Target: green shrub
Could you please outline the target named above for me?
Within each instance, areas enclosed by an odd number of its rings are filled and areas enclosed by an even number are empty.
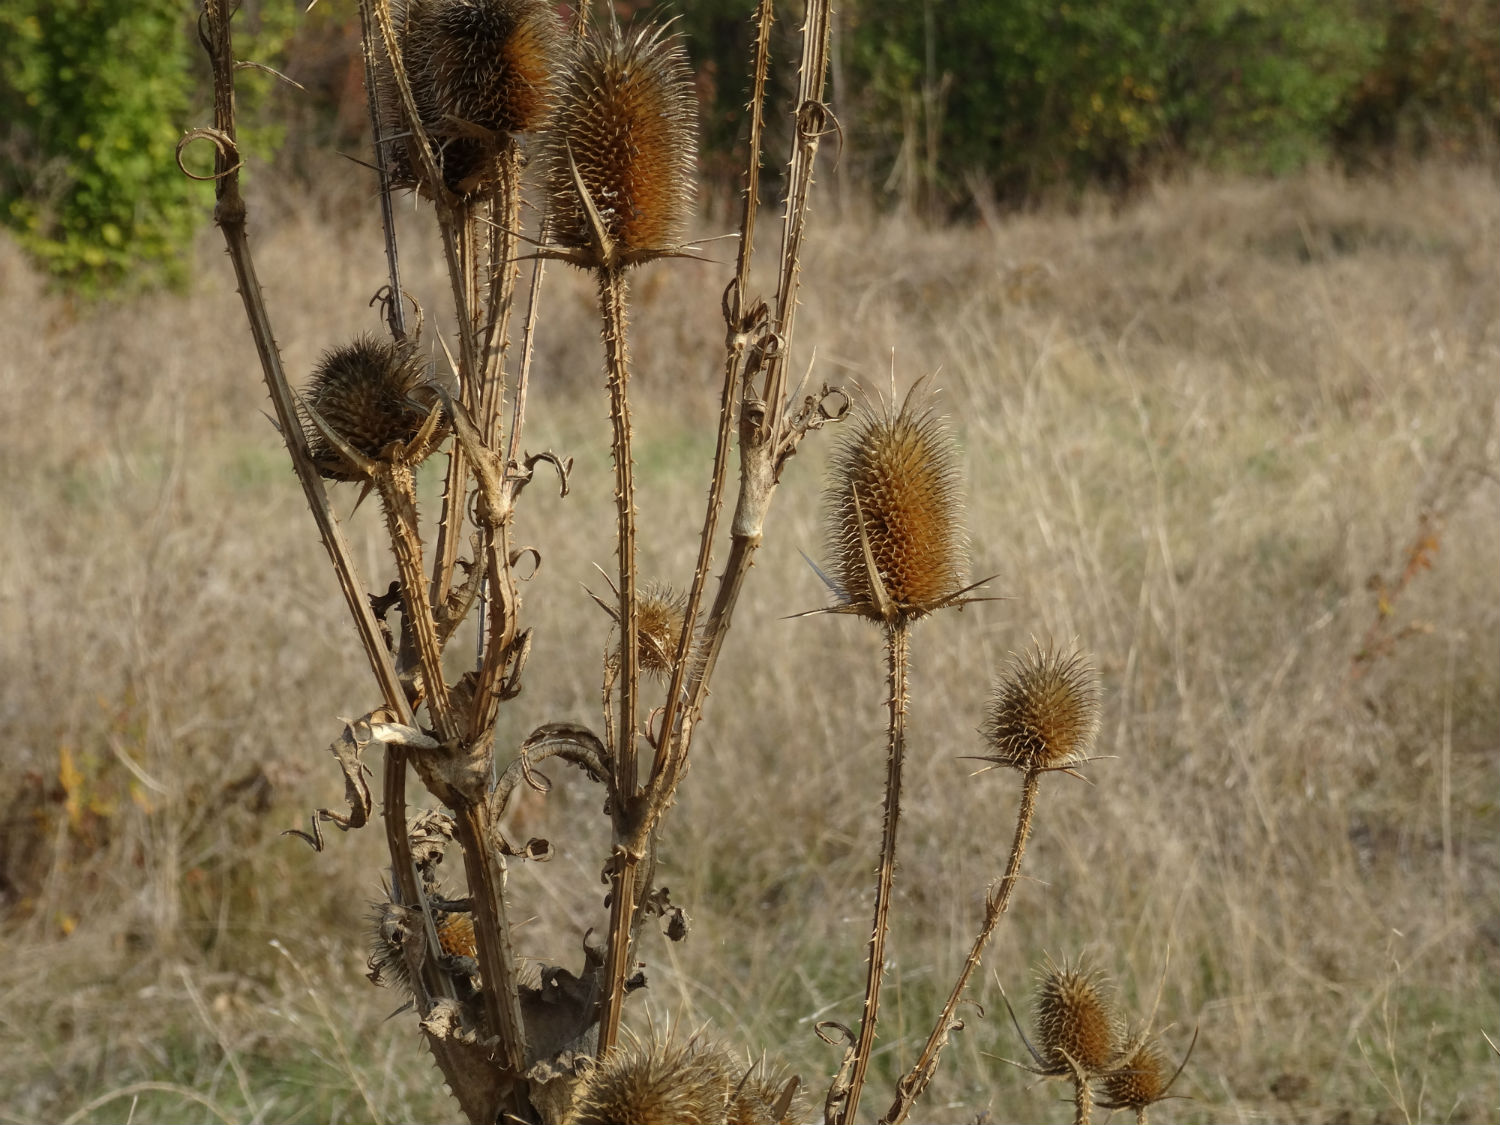
[[[187,274],[186,248],[204,210],[206,186],[189,181],[175,166],[174,151],[195,102],[206,96],[197,57],[191,8],[177,0],[143,0],[130,4],[95,3],[90,0],[10,0],[0,8],[0,121],[5,122],[0,149],[0,221],[15,231],[21,244],[60,282],[85,293],[184,282]],[[293,16],[290,12],[261,19],[261,36],[246,48],[266,51],[285,41]],[[248,85],[251,100],[269,81],[260,75]]]

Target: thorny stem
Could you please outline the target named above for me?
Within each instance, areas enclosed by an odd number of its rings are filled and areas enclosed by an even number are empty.
[[[833,1125],[846,1125],[854,1119],[874,1044],[885,961],[885,949],[893,883],[901,803],[902,771],[904,759],[910,625],[902,620],[887,628],[888,698],[888,773],[884,807],[884,829],[876,892],[873,927],[869,946],[865,997],[849,1086]]]
[[[897,1125],[905,1120],[916,1100],[922,1095],[936,1070],[940,1054],[955,1027],[954,1014],[973,974],[978,969],[984,950],[1007,907],[1018,877],[1033,818],[1042,770],[1033,769],[1025,772],[1015,833],[1005,873],[988,898],[984,923],[972,946],[962,970],[915,1065],[898,1083],[896,1098],[881,1119],[881,1125]]]
[[[205,0],[203,11],[203,44],[209,56],[213,75],[215,128],[209,138],[215,142],[216,222],[224,236],[279,427],[366,654],[389,711],[404,725],[415,725],[414,716],[347,543],[313,461],[274,337],[246,234],[246,207],[239,188],[240,157],[236,141],[234,62],[229,14],[223,0]],[[431,914],[414,867],[405,821],[406,754],[388,745],[384,769],[384,821],[396,893],[403,904],[421,906],[430,947],[436,949]],[[424,958],[423,982],[427,996],[445,991],[446,981],[433,969],[433,957]],[[184,143],[204,133],[188,133]]]
[[[367,99],[374,141],[376,170],[387,261],[390,291],[390,303],[387,314],[392,336],[403,341],[406,335],[403,298],[389,173],[390,147],[377,93],[375,44],[370,12],[367,4],[360,4],[360,13]]]
[[[639,669],[635,550],[635,516],[628,383],[628,356],[626,336],[626,280],[622,269],[601,269],[598,278],[610,396],[616,504],[618,515],[618,622],[620,631],[619,718],[613,750],[612,800],[617,846],[614,863],[605,986],[601,1002],[598,1051],[601,1056],[616,1042],[623,1003],[630,948],[631,924],[635,909],[640,850],[619,846],[634,837],[637,802],[637,696]]]
[[[714,541],[722,508],[734,422],[734,406],[740,368],[750,339],[753,317],[746,314],[747,292],[752,257],[755,222],[759,206],[759,173],[764,123],[764,108],[773,8],[772,0],[759,0],[756,21],[757,30],[747,166],[736,269],[726,301],[726,351],[719,423],[699,552],[685,612],[684,629],[678,645],[661,724],[664,747],[654,764],[651,782],[653,818],[659,818],[676,785],[689,744],[693,718],[690,714],[680,730],[678,724],[684,685],[692,676],[701,684],[705,679],[698,663],[690,659],[699,611],[710,574]],[[691,695],[700,699],[695,687]]]

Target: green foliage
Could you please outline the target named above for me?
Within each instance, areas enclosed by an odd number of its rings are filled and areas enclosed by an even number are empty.
[[[208,212],[208,188],[183,177],[173,158],[178,139],[207,97],[200,96],[201,72],[190,7],[179,0],[143,0],[130,4],[97,3],[92,0],[10,0],[0,7],[0,121],[6,122],[0,150],[0,219],[57,280],[85,294],[186,281],[186,250],[195,227]],[[285,41],[290,15],[261,20],[260,48]],[[264,84],[250,83],[251,100]]]
[[[188,38],[183,9],[175,0],[151,0],[127,6],[76,0],[13,0],[0,13],[0,116],[11,124],[0,167],[0,216],[19,233],[22,242],[54,275],[87,290],[118,286],[138,268],[146,271],[142,280],[182,281],[181,253],[203,199],[174,167],[173,154],[189,104]]]
[[[1373,61],[1379,32],[1358,0],[1116,0],[1100,4],[1024,0],[915,5],[897,0],[864,0],[846,18],[852,89],[861,91],[856,117],[865,124],[863,147],[888,160],[918,126],[931,159],[924,173],[939,188],[957,189],[965,172],[981,172],[1003,195],[1025,197],[1056,183],[1126,185],[1165,160],[1185,157],[1253,171],[1279,172],[1295,167],[1321,151],[1336,111]]]

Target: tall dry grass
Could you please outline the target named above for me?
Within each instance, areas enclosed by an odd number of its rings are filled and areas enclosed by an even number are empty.
[[[1162,1120],[1484,1120],[1500,1112],[1500,1081],[1490,1048],[1500,996],[1500,600],[1496,599],[1500,201],[1491,173],[1423,167],[1389,180],[1196,181],[1162,186],[1136,202],[939,230],[851,214],[823,226],[808,245],[801,329],[821,372],[885,389],[892,347],[900,380],[935,369],[966,453],[974,570],[1006,597],[916,626],[904,832],[885,1011],[866,1111],[914,1058],[974,933],[1009,844],[1017,787],[998,773],[970,778],[992,672],[1034,635],[1079,640],[1104,672],[1103,728],[1089,783],[1049,781],[1012,911],[986,958],[986,979],[921,1109],[930,1120],[1066,1119],[1060,1092],[997,1060],[1023,1056],[998,991],[1023,999],[1040,956],[1090,954],[1178,1053],[1202,1034]],[[0,243],[0,296],[9,330],[0,360],[0,713],[7,734],[1,783],[0,1121],[171,1120],[448,1119],[454,1112],[391,995],[364,984],[363,914],[383,858],[376,830],[336,837],[322,856],[279,834],[342,790],[322,747],[368,702],[358,651],[276,435],[260,414],[263,394],[225,263],[205,239],[193,293],[93,308],[48,295],[11,245]],[[645,943],[653,983],[636,1026],[714,1022],[737,1040],[778,1044],[816,1088],[839,1061],[811,1025],[858,1012],[884,744],[880,648],[862,622],[785,617],[825,597],[796,550],[817,554],[821,440],[808,443],[772,521],[663,851],[663,881],[695,921],[687,944]],[[518,532],[546,555],[525,596],[537,639],[525,692],[503,715],[501,740],[597,709],[597,663],[576,659],[580,635],[608,644],[609,621],[580,589],[611,551],[609,421],[598,383],[591,280],[556,272],[539,353],[530,442],[578,457],[572,496],[525,508]],[[723,267],[685,260],[643,275],[635,307],[641,575],[686,573],[694,539],[676,515],[697,503],[715,406]],[[252,232],[289,371],[306,373],[324,347],[377,324],[362,303],[383,276],[379,233],[330,192],[256,209]],[[513,835],[550,835],[578,879],[511,878],[525,954],[572,961],[579,924],[602,926],[598,795],[557,768],[553,795],[521,806]],[[377,511],[361,509],[349,527],[367,573],[385,574]],[[412,286],[440,292],[440,263],[407,254]],[[547,827],[598,821],[597,839]]]

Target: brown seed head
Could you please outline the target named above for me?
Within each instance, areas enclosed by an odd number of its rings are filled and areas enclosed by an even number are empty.
[[[1040,970],[1033,1005],[1033,1017],[1042,1061],[1050,1073],[1071,1074],[1070,1058],[1089,1075],[1100,1075],[1111,1069],[1120,1054],[1122,1029],[1112,1003],[1111,988],[1103,973],[1086,969],[1081,961],[1075,965],[1056,966],[1049,958]]]
[[[792,1125],[806,1120],[808,1115],[807,1100],[800,1082],[793,1088],[791,1096],[783,1109],[780,1102],[787,1089],[788,1075],[778,1070],[767,1075],[758,1063],[738,1084],[734,1091],[724,1120],[726,1125]]]
[[[696,199],[696,106],[686,54],[677,36],[651,24],[627,34],[612,24],[593,28],[579,45],[571,73],[562,86],[543,155],[545,186],[556,244],[574,252],[577,264],[596,269],[636,264],[679,246]],[[600,219],[607,243],[602,256],[572,177],[574,166]]]
[[[996,685],[981,733],[993,752],[987,760],[1024,771],[1056,768],[1086,757],[1099,728],[1099,691],[1097,674],[1082,653],[1065,654],[1038,645],[1022,656],[1013,655],[1006,673]]]
[[[326,353],[315,369],[304,394],[305,403],[346,443],[364,456],[381,460],[394,442],[404,446],[418,436],[433,404],[433,381],[424,358],[411,346],[367,336]],[[321,476],[336,480],[358,480],[364,477],[309,419],[304,421],[310,447]],[[447,432],[440,425],[435,440]]]
[[[1126,1108],[1137,1112],[1165,1098],[1174,1076],[1166,1056],[1153,1036],[1142,1035],[1135,1038],[1127,1045],[1125,1055],[1112,1070],[1103,1076],[1101,1107],[1109,1109]]]
[[[564,38],[554,5],[546,0],[416,0],[410,6],[406,57],[415,99],[424,110],[424,123],[435,136],[473,136],[477,130],[498,134],[526,133],[538,129],[546,120]]]
[[[964,581],[966,544],[956,447],[944,422],[927,401],[917,402],[919,383],[894,416],[887,407],[863,407],[836,449],[824,497],[830,577],[846,607],[853,612],[885,623],[915,619],[953,602]],[[871,582],[864,543],[888,598],[882,599]]]
[[[682,1044],[660,1039],[622,1044],[608,1052],[582,1078],[567,1120],[571,1125],[632,1125],[645,1122],[677,1123],[681,1125],[706,1125],[725,1122],[734,1090],[744,1071],[725,1050],[695,1037]]]
[[[677,594],[669,585],[653,583],[646,588],[638,602],[638,658],[640,671],[663,679],[670,674],[674,666],[679,642],[685,621],[686,597]]]

